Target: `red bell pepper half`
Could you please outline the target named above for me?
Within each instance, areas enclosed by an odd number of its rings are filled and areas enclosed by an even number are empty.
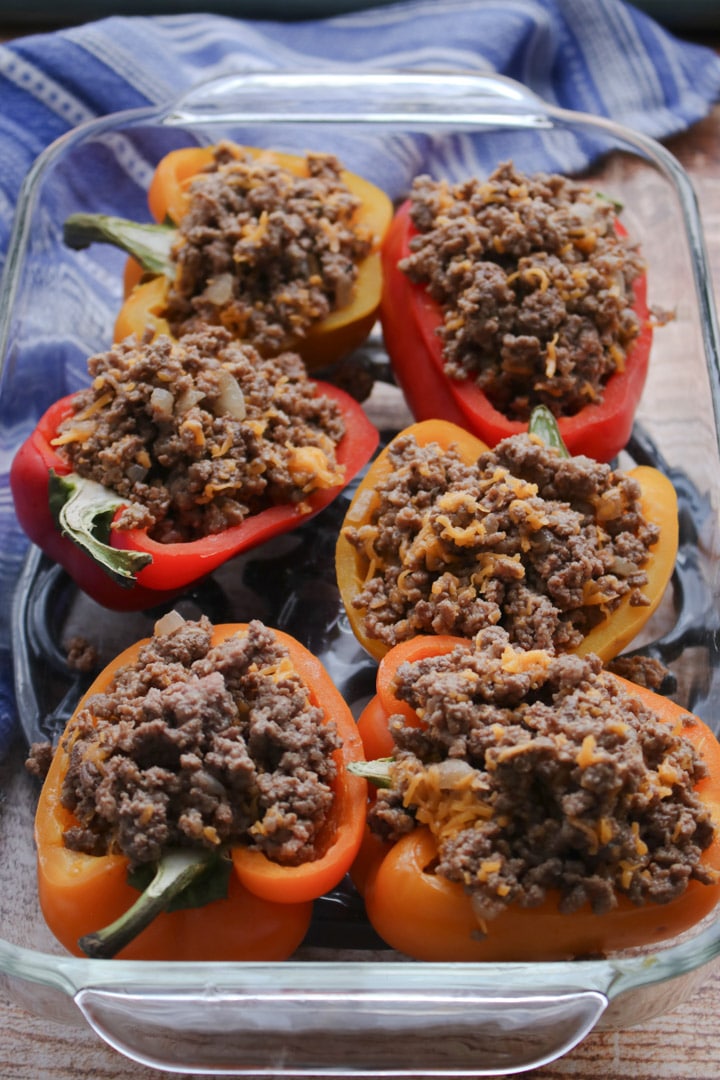
[[[436,331],[443,323],[442,306],[428,294],[423,284],[412,282],[398,266],[398,262],[410,254],[410,242],[416,231],[410,216],[411,203],[408,199],[396,212],[382,249],[384,286],[381,307],[381,319],[385,344],[396,379],[416,420],[441,419],[450,421],[473,433],[492,447],[505,438],[527,430],[527,423],[509,419],[495,408],[473,378],[452,379],[445,373],[442,341]],[[608,462],[627,444],[647,374],[652,337],[652,328],[647,305],[647,279],[643,274],[634,281],[634,310],[640,322],[640,331],[626,357],[624,369],[613,374],[605,384],[602,402],[587,405],[574,415],[558,418],[561,437],[571,455],[585,454],[599,461]],[[623,227],[616,222],[617,232],[624,233]]]
[[[10,482],[17,518],[29,539],[64,568],[79,587],[102,606],[118,610],[144,610],[172,598],[225,563],[229,559],[303,523],[325,508],[368,461],[377,446],[379,434],[360,405],[343,390],[316,380],[317,393],[331,397],[340,407],[346,430],[336,450],[337,462],[345,468],[344,485],[314,490],[301,504],[284,503],[271,506],[216,534],[212,534],[193,541],[163,544],[152,539],[144,529],[119,530],[112,525],[124,502],[117,495],[93,481],[80,480],[52,444],[61,423],[72,411],[72,394],[55,402],[42,416],[33,432],[19,448],[11,465]]]

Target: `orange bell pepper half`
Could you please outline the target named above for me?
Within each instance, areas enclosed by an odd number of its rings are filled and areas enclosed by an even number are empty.
[[[330,365],[363,343],[377,318],[382,290],[382,274],[380,246],[392,218],[392,203],[383,191],[360,176],[343,170],[342,180],[361,203],[356,214],[356,224],[367,228],[375,238],[373,249],[358,265],[358,273],[351,302],[332,312],[293,344],[292,348],[301,355],[309,369],[317,370]],[[149,207],[156,221],[179,224],[189,207],[189,189],[193,179],[213,160],[213,147],[193,147],[170,152],[158,164],[148,192]],[[168,333],[168,327],[163,315],[167,305],[169,282],[165,277],[142,280],[142,269],[131,258],[125,272],[126,300],[117,317],[114,334],[117,341],[131,334],[142,335],[147,325],[154,326],[156,333]],[[257,159],[274,163],[299,176],[307,175],[307,162],[302,156],[244,147]]]
[[[637,635],[658,607],[672,576],[678,549],[678,522],[677,495],[670,480],[658,470],[648,466],[638,466],[626,472],[640,483],[642,512],[647,520],[660,526],[660,537],[644,567],[648,580],[643,590],[650,602],[643,606],[632,606],[629,595],[623,598],[617,608],[595,626],[573,651],[579,655],[595,653],[607,662],[623,650]],[[392,470],[391,453],[394,439],[374,460],[357,489],[346,514],[336,547],[336,571],[339,588],[348,618],[357,639],[372,656],[380,660],[389,649],[384,643],[368,636],[364,629],[362,612],[353,606],[352,600],[361,590],[371,570],[369,558],[350,543],[344,533],[346,527],[358,527],[370,521],[378,503],[377,488],[385,482]],[[470,432],[447,421],[430,419],[411,425],[397,436],[412,435],[421,447],[436,442],[444,451],[454,445],[465,463],[472,464],[489,447]]]
[[[398,644],[384,654],[379,664],[376,679],[376,693],[363,709],[358,719],[358,729],[363,743],[365,756],[369,760],[391,756],[396,748],[387,724],[388,716],[401,715],[405,723],[411,726],[420,726],[420,721],[416,713],[408,703],[396,698],[393,688],[398,669],[404,662],[416,662],[420,660],[449,653],[464,639],[449,635],[421,635]]]
[[[444,322],[442,306],[429,295],[423,284],[414,282],[397,266],[410,252],[410,241],[416,233],[410,217],[410,202],[406,201],[396,212],[383,245],[383,295],[380,312],[384,339],[394,373],[416,420],[442,418],[464,427],[493,446],[502,439],[525,430],[524,422],[511,420],[494,407],[473,378],[452,379],[444,371],[443,344],[436,331]],[[559,417],[558,424],[564,442],[571,454],[586,454],[599,461],[608,462],[625,447],[630,437],[634,418],[647,378],[653,331],[647,300],[647,279],[643,273],[634,283],[634,310],[640,322],[640,331],[628,352],[623,367],[612,374],[604,387],[602,401],[587,405],[574,415]],[[626,232],[618,221],[616,228],[619,235]]]
[[[605,954],[622,949],[651,945],[670,939],[700,922],[720,902],[720,744],[708,726],[670,700],[615,675],[626,690],[673,728],[682,723],[682,735],[690,740],[707,767],[707,774],[693,788],[709,811],[716,829],[714,839],[701,855],[701,865],[718,872],[718,882],[708,885],[692,879],[683,893],[668,903],[637,905],[621,894],[616,907],[606,914],[593,914],[588,906],[570,914],[558,912],[559,894],[549,891],[544,902],[531,908],[510,905],[486,923],[487,937],[477,938],[478,925],[469,896],[460,885],[432,872],[438,849],[428,827],[420,825],[391,845],[367,829],[351,876],[365,900],[366,911],[375,930],[390,946],[418,960],[441,961],[536,962]],[[358,720],[367,759],[391,756],[396,748],[387,725],[390,716],[398,713],[407,718],[411,707],[393,696],[393,680],[399,665],[452,651],[456,646],[468,644],[463,639],[448,636],[417,638],[396,646],[378,666],[377,695],[370,701]],[[412,713],[415,725],[422,726],[421,718]]]
[[[240,846],[233,848],[232,859],[236,874],[245,887],[256,895],[273,902],[301,902],[321,896],[336,886],[352,864],[361,844],[364,828],[367,784],[346,769],[350,762],[362,759],[364,751],[357,725],[347,705],[319,660],[287,635],[274,632],[289,648],[294,666],[311,692],[312,703],[323,708],[334,719],[343,743],[342,749],[333,753],[338,766],[333,788],[335,798],[331,816],[328,822],[324,852],[312,861],[293,866],[285,866],[272,861],[261,852]]]
[[[162,912],[116,955],[128,959],[179,960],[280,960],[291,955],[303,939],[311,919],[313,900],[339,883],[351,865],[362,843],[367,791],[366,781],[347,772],[349,763],[363,759],[362,743],[350,710],[321,663],[295,639],[276,629],[275,636],[288,650],[292,664],[308,688],[312,705],[322,708],[327,719],[335,723],[343,745],[332,753],[338,769],[332,785],[335,798],[323,845],[316,858],[299,866],[284,866],[236,847],[229,852],[233,865],[226,898],[214,900],[205,905]],[[62,835],[77,819],[61,803],[62,786],[69,759],[63,743],[74,727],[71,717],[41,790],[35,820],[39,901],[45,920],[56,938],[74,955],[84,955],[77,942],[125,914],[140,894],[127,882],[128,860],[121,854],[94,856],[66,849]],[[118,671],[135,660],[144,640],[129,647],[104,668],[78,706],[76,714],[91,695],[107,690]],[[213,645],[245,629],[245,623],[214,626]]]

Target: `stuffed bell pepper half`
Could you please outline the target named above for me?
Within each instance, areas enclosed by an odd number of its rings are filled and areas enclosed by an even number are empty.
[[[91,385],[52,404],[13,458],[10,480],[18,521],[29,538],[67,571],[79,587],[99,603],[114,609],[146,609],[184,591],[234,556],[303,523],[330,503],[371,457],[379,436],[360,405],[341,389],[309,379],[301,357],[288,351],[275,358],[262,358],[253,347],[236,342],[225,328],[211,327],[181,337],[129,338],[88,359]]]
[[[179,336],[205,324],[222,326],[267,357],[289,348],[301,354],[309,370],[328,367],[364,342],[377,317],[381,294],[382,271],[379,249],[392,216],[392,203],[381,189],[344,169],[332,154],[312,153],[302,156],[223,143],[212,146],[183,148],[169,153],[158,164],[149,189],[148,203],[157,224],[143,224],[115,217],[77,213],[65,222],[65,242],[78,249],[96,241],[113,242],[132,256],[125,273],[126,299],[116,322],[115,337],[118,341],[133,333],[141,336],[149,325],[157,332]]]
[[[445,636],[422,636],[395,646],[379,664],[376,694],[358,720],[367,762],[354,767],[377,786],[369,805],[367,835],[352,872],[373,927],[390,946],[418,960],[522,962],[592,958],[673,938],[702,920],[720,901],[720,745],[707,725],[667,698],[603,670],[600,658],[517,648],[500,626],[484,628],[472,641]]]
[[[348,871],[362,842],[367,794],[366,781],[349,773],[348,765],[363,758],[356,721],[321,663],[295,639],[262,623],[212,625],[205,616],[190,622],[172,610],[156,624],[153,636],[130,647],[103,670],[78,705],[50,762],[40,795],[35,826],[40,904],[48,925],[60,942],[75,955],[163,960],[276,960],[290,956],[306,934],[315,899],[335,887]],[[49,749],[35,747],[29,765]]]
[[[546,648],[556,652],[597,653],[606,663],[624,649],[658,608],[672,576],[679,544],[677,496],[670,480],[656,468],[640,465],[625,472],[582,455],[568,456],[553,416],[544,406],[537,406],[524,433],[505,438],[492,449],[464,429],[441,419],[419,422],[397,435],[373,461],[351,501],[336,546],[337,577],[343,602],[356,637],[370,654],[379,660],[391,647],[418,634],[448,634],[469,638],[488,625],[504,626],[514,644],[526,649]]]
[[[487,178],[455,183],[418,176],[407,201],[397,210],[383,246],[383,297],[380,316],[391,365],[416,420],[443,418],[467,429],[490,445],[524,430],[533,407],[543,403],[556,417],[568,451],[608,462],[627,444],[647,375],[653,326],[646,302],[647,284],[643,258],[619,221],[617,204],[585,185],[558,175],[522,173],[506,162]]]

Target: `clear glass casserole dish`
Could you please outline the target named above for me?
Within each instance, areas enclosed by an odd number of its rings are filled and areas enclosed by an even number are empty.
[[[262,74],[229,77],[200,86],[166,108],[118,113],[78,128],[49,148],[32,168],[21,195],[3,284],[0,311],[0,436],[5,480],[13,454],[49,403],[86,382],[86,358],[108,346],[121,297],[123,256],[108,245],[75,252],[63,246],[63,220],[78,209],[148,220],[145,193],[155,163],[171,148],[222,139],[292,151],[328,150],[399,200],[420,171],[457,180],[511,158],[522,171],[549,170],[581,175],[624,205],[623,220],[647,257],[650,305],[674,315],[655,335],[650,372],[630,444],[620,463],[651,462],[670,474],[681,498],[681,545],[673,586],[636,647],[663,660],[676,680],[676,699],[718,730],[718,663],[720,454],[718,420],[720,340],[694,193],[679,164],[657,143],[594,117],[554,109],[508,79],[480,75],[324,75]],[[76,591],[61,572],[27,544],[6,512],[1,548],[4,553],[2,650],[12,667],[23,739],[0,767],[4,796],[0,821],[0,854],[5,870],[1,894],[0,980],[13,999],[50,1020],[88,1023],[112,1046],[136,1061],[183,1073],[291,1076],[475,1076],[516,1074],[560,1057],[596,1026],[629,1026],[661,1013],[694,991],[720,953],[720,920],[716,917],[662,949],[574,962],[531,964],[434,964],[411,962],[384,948],[364,921],[361,903],[348,886],[319,902],[311,931],[296,957],[284,963],[161,963],[78,959],[62,953],[45,926],[37,904],[32,826],[37,787],[22,767],[28,740],[57,736],[83,687],[81,676],[68,671],[65,644],[76,631],[91,628],[102,660],[149,631],[157,612],[119,615],[102,610]],[[319,655],[356,713],[372,693],[375,665],[357,644],[344,617],[334,577],[334,541],[348,500],[345,495],[313,522],[230,563],[174,606],[224,622],[258,617],[293,634]],[[366,408],[386,438],[412,419],[392,382],[377,327],[357,361],[371,366],[378,380]]]

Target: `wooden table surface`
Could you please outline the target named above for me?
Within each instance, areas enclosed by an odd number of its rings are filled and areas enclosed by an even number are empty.
[[[536,1080],[600,1080],[717,1080],[720,1076],[720,970],[715,971],[692,998],[664,1016],[637,1027],[620,1031],[592,1033],[576,1048],[555,1064],[523,1074]],[[0,997],[0,1080],[156,1080],[169,1074],[133,1063],[104,1045],[89,1028],[52,1025]],[[699,197],[717,302],[720,309],[720,104],[688,132],[666,141],[690,175]]]

